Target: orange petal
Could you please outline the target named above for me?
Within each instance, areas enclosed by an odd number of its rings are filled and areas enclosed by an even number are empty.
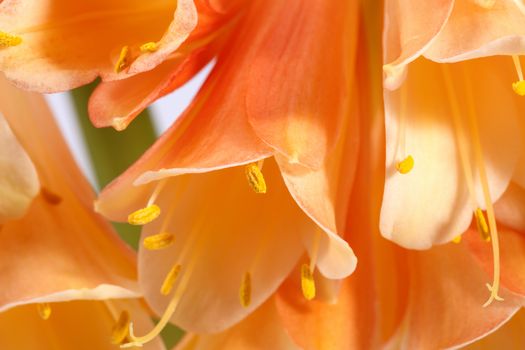
[[[419,349],[456,347],[482,337],[497,328],[511,317],[519,309],[519,301],[508,292],[503,291],[504,302],[496,302],[485,308],[482,306],[489,294],[484,285],[491,278],[478,267],[478,262],[472,258],[469,252],[463,245],[449,244],[423,252],[412,252],[410,264],[412,270],[410,282],[408,286],[410,297],[404,323],[398,330],[397,337],[391,345],[396,344],[395,348]]]
[[[37,313],[37,308],[35,304],[21,306],[0,314],[0,327],[2,331],[2,337],[0,337],[0,349],[63,349],[90,350],[94,349],[101,350],[118,350],[119,346],[111,343],[112,329],[116,322],[121,310],[127,310],[134,320],[135,329],[142,332],[153,326],[153,322],[139,301],[133,300],[118,300],[114,301],[76,301],[65,303],[50,303],[52,312],[50,318],[43,321]],[[145,345],[144,350],[161,350],[165,349],[160,339]]]
[[[525,35],[525,25],[522,14],[513,0],[498,0],[489,8],[484,8],[476,3],[481,3],[485,1],[456,1],[448,22],[424,55],[430,59],[441,62],[452,62],[486,56],[520,54],[525,50],[523,39]]]
[[[0,173],[4,175],[0,179],[0,225],[11,219],[20,218],[27,210],[30,204],[40,189],[40,184],[36,170],[31,160],[24,149],[20,144],[2,114],[0,112]]]
[[[444,68],[438,64],[422,59],[411,64],[409,75],[403,86],[396,92],[385,91],[387,158],[386,168],[387,174],[381,219],[381,231],[385,237],[408,248],[425,249],[434,244],[448,242],[467,229],[476,206],[484,208],[485,204],[479,173],[480,163],[474,158],[475,140],[469,117],[472,108],[474,120],[479,130],[479,138],[492,201],[497,201],[509,184],[520,155],[516,150],[520,148],[521,141],[518,123],[520,100],[508,86],[512,72],[512,67],[506,66],[500,57],[483,59],[448,65],[454,91],[445,82]],[[396,170],[396,166],[409,155],[414,158],[414,168],[404,175]],[[467,175],[464,171],[464,164],[472,173],[472,194],[468,189]],[[465,135],[464,147],[460,147],[459,138],[461,129]],[[459,124],[454,122],[456,106]],[[493,118],[502,114],[504,118]],[[469,91],[472,95],[472,102],[469,98]],[[466,156],[462,158],[462,148]]]
[[[525,309],[520,309],[508,322],[491,334],[461,349],[468,350],[504,349],[519,349],[525,347],[525,334],[522,329],[525,329]]]
[[[300,348],[293,343],[281,325],[273,300],[270,300],[262,305],[243,321],[221,333],[206,335],[189,335],[177,346],[172,350],[215,350],[219,349],[238,350],[265,350],[269,349],[288,350],[299,350]]]
[[[499,200],[495,204],[494,208],[498,221],[505,225],[518,231],[525,232],[525,189],[513,182],[511,182],[508,188]]]
[[[89,185],[76,166],[42,96],[18,90],[3,79],[0,83],[0,108],[9,122],[13,131],[35,164],[43,189],[22,219],[6,222],[0,231],[0,282],[3,291],[0,295],[0,310],[37,299],[41,302],[47,300],[53,301],[86,298],[130,297],[138,295],[134,280],[136,276],[133,254],[117,236],[108,224],[92,212],[93,193]]]
[[[248,71],[247,104],[250,122],[259,137],[291,161],[316,169],[323,165],[325,157],[337,142],[343,120],[350,112],[349,108],[352,92],[358,20],[356,15],[358,11],[358,1],[311,1],[293,0],[285,3],[280,1],[264,2],[259,6],[253,6],[247,20],[248,24],[243,33],[249,45],[234,58],[239,68]]]
[[[525,297],[525,238],[522,234],[500,226],[499,228],[501,276],[501,282],[502,286],[514,293]],[[490,276],[493,270],[492,253],[490,245],[483,241],[475,230],[471,230],[463,235],[465,241],[469,248],[477,259],[479,263],[487,272]]]
[[[89,114],[94,125],[98,127],[112,126],[118,130],[122,130],[143,110],[157,99],[181,86],[194,76],[217,52],[219,48],[223,44],[225,33],[230,33],[226,28],[232,19],[232,13],[218,13],[211,9],[203,0],[196,2],[199,18],[199,23],[188,38],[176,51],[171,58],[150,71],[125,79],[113,81],[103,82],[97,86],[89,101]]]
[[[411,62],[424,52],[425,49],[430,45],[446,23],[454,4],[453,0],[412,1],[408,0],[386,0],[384,7],[385,18],[384,23],[385,26],[383,43],[385,58],[385,62],[384,71],[386,75],[385,85],[390,89],[397,88],[401,82],[403,77],[403,70],[404,66]]]
[[[269,189],[266,194],[255,193],[247,182],[243,167],[235,167],[203,174],[182,175],[169,180],[157,200],[163,214],[155,221],[145,227],[142,238],[161,232],[169,232],[175,236],[175,244],[163,250],[153,252],[142,248],[139,252],[139,280],[147,300],[158,314],[163,312],[170,297],[161,295],[160,288],[171,267],[180,263],[181,269],[174,290],[181,286],[183,293],[172,321],[187,330],[199,332],[214,332],[221,331],[244,318],[269,297],[293,268],[304,251],[301,240],[304,236],[316,231],[317,227],[296,205],[288,193],[283,183],[276,164],[273,160],[266,160],[262,169]],[[244,307],[239,298],[241,283],[246,273],[251,275],[251,301]],[[189,274],[187,286],[182,283],[185,272]]]
[[[21,41],[18,45],[1,49],[0,56],[0,68],[9,79],[21,87],[42,92],[50,92],[67,90],[88,83],[100,75],[105,79],[120,79],[133,74],[152,69],[166,59],[188,36],[197,23],[197,13],[192,0],[146,2],[139,0],[91,1],[83,4],[67,1],[6,0],[0,3],[0,31],[20,37]],[[121,50],[125,46],[129,47],[129,57],[123,73],[115,74],[114,68]],[[139,46],[147,42],[156,42],[158,49],[154,52],[143,54],[139,51]]]

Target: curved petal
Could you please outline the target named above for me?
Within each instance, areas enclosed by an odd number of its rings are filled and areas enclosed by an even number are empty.
[[[498,0],[489,8],[484,8],[478,4],[484,1],[456,1],[454,8],[446,25],[429,48],[424,54],[429,59],[440,62],[453,62],[481,57],[499,55],[522,54],[525,50],[525,16],[521,13],[513,0]]]
[[[525,232],[525,189],[513,182],[512,181],[503,195],[495,204],[494,208],[497,220],[509,227],[520,231]]]
[[[67,90],[88,83],[100,75],[107,79],[120,79],[153,68],[165,59],[186,39],[197,23],[197,14],[192,0],[180,0],[176,2],[171,0],[140,1],[116,0],[111,1],[99,0],[81,3],[68,1],[30,0],[4,0],[0,5],[0,30],[5,33],[18,36],[21,40],[18,45],[2,49],[0,53],[0,70],[6,74],[7,78],[22,88],[43,92],[51,92]],[[129,47],[128,60],[129,64],[124,67],[126,71],[118,74],[113,71],[124,45]],[[157,42],[156,52],[141,53],[139,47],[146,42]]]
[[[151,70],[126,79],[102,82],[97,87],[89,99],[89,112],[91,120],[96,127],[112,126],[118,130],[122,130],[143,110],[157,99],[171,92],[184,84],[209,62],[223,44],[225,33],[229,33],[228,28],[233,16],[231,12],[219,13],[209,7],[205,0],[196,1],[197,10],[199,14],[199,23],[185,42],[175,52],[172,57]]]
[[[358,1],[312,1],[294,0],[285,2],[262,2],[260,6],[254,6],[248,18],[249,26],[245,35],[249,45],[241,57],[236,58],[241,69],[247,69],[247,108],[250,122],[259,137],[291,161],[315,169],[321,168],[327,154],[332,150],[338,139],[343,120],[348,114],[352,92],[358,20]]]
[[[188,109],[156,142],[135,164],[103,190],[96,204],[96,210],[114,220],[125,220],[128,214],[144,205],[152,191],[152,185],[142,186],[133,186],[180,174],[204,172],[249,163],[272,155],[272,150],[258,138],[248,122],[244,102],[244,86],[240,71],[228,58],[234,51],[224,50],[211,74]]]
[[[501,277],[501,285],[510,291],[522,297],[525,297],[525,239],[522,233],[519,233],[503,227],[499,227],[500,253]],[[492,251],[490,245],[481,239],[475,230],[471,230],[462,236],[478,262],[480,266],[486,270],[488,274],[492,274],[493,266]]]
[[[463,348],[465,350],[475,350],[498,349],[498,348],[505,349],[517,349],[525,347],[525,334],[522,329],[525,329],[525,310],[521,309],[506,323],[500,328],[491,334],[483,338],[478,341]]]
[[[288,350],[299,350],[282,327],[272,299],[262,305],[244,320],[227,330],[221,333],[208,335],[189,335],[177,346],[172,350],[216,350],[220,349],[237,350],[265,350],[269,349]]]
[[[434,0],[428,1],[400,0],[386,0],[384,6],[384,11],[385,15],[384,22],[383,39],[384,61],[384,73],[386,74],[384,84],[388,89],[393,89],[397,88],[404,78],[404,67],[423,53],[430,45],[445,25],[454,5],[455,0]]]
[[[485,287],[485,283],[490,278],[478,267],[478,263],[462,245],[449,244],[441,247],[435,247],[429,251],[412,253],[410,264],[412,270],[411,277],[409,302],[404,324],[399,330],[397,335],[399,348],[416,349],[439,348],[439,349],[456,347],[475,340],[491,332],[509,319],[519,308],[519,302],[508,292],[503,295],[505,302],[496,302],[486,308],[482,307],[489,293]]]
[[[2,287],[0,294],[0,309],[4,310],[12,306],[30,302],[37,297],[39,301],[52,300],[69,300],[75,298],[135,297],[138,293],[135,281],[134,255],[116,235],[110,225],[92,212],[93,193],[88,183],[82,176],[68,150],[42,96],[18,90],[3,79],[0,83],[0,109],[9,122],[11,127],[35,164],[43,190],[34,201],[23,218],[5,223],[0,231],[0,283]]]
[[[139,252],[139,281],[148,301],[156,312],[163,313],[170,298],[162,295],[159,291],[164,279],[174,264],[180,264],[179,286],[184,293],[171,320],[189,331],[202,332],[213,332],[220,331],[241,320],[269,297],[293,268],[304,251],[301,238],[317,230],[316,225],[304,215],[289,195],[283,183],[274,160],[266,160],[263,170],[268,188],[267,194],[255,194],[248,184],[242,166],[201,174],[181,175],[168,181],[157,202],[163,213],[161,217],[145,227],[142,238],[165,231],[175,235],[175,244],[161,251],[153,251],[141,248]],[[246,307],[241,306],[239,292],[242,280],[248,271],[251,276],[251,303]],[[187,270],[189,280],[186,286],[182,281]]]
[[[31,160],[24,149],[19,143],[1,112],[0,115],[0,173],[4,175],[0,177],[0,225],[9,220],[21,217],[27,210],[32,201],[37,194],[40,188],[40,184],[36,170]]]
[[[381,231],[384,236],[406,247],[424,249],[436,244],[447,242],[467,229],[475,206],[486,208],[478,169],[482,166],[486,169],[491,198],[494,203],[507,188],[520,154],[520,136],[517,120],[519,99],[507,86],[511,66],[507,71],[500,58],[492,58],[455,64],[443,69],[437,64],[422,60],[413,63],[405,84],[400,90],[393,92],[385,91],[387,158],[386,166],[387,174],[381,219]],[[396,165],[409,155],[414,159],[413,169],[405,175],[396,171]],[[483,165],[475,158],[476,142],[474,128],[469,120],[470,114],[479,131],[479,141],[483,158]],[[473,193],[469,194],[464,167],[468,168],[473,175]],[[452,87],[445,83],[444,71],[448,69]],[[493,118],[499,114],[503,118]]]
[[[41,349],[116,350],[120,347],[111,343],[112,329],[117,321],[121,310],[127,310],[133,318],[138,320],[135,327],[143,331],[151,327],[153,323],[139,301],[133,300],[107,302],[93,301],[76,301],[65,303],[50,303],[52,312],[50,318],[44,321],[38,314],[36,305],[27,305],[15,308],[0,314],[0,327],[2,331],[2,337],[0,337],[0,349]],[[158,339],[145,345],[144,350],[165,350],[161,340]]]

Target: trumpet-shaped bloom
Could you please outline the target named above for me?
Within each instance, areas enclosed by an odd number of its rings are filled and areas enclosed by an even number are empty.
[[[6,0],[0,3],[0,70],[6,74],[7,78],[22,88],[43,92],[50,92],[66,90],[88,83],[98,76],[108,80],[120,79],[144,71],[150,70],[168,58],[188,36],[197,23],[197,13],[192,0],[156,0],[152,1],[104,0],[84,2],[26,0],[28,1]]]
[[[147,223],[161,211],[160,218],[145,227],[143,237],[146,247],[139,252],[139,279],[145,291],[147,299],[157,312],[176,309],[172,320],[186,328],[196,331],[218,331],[238,321],[263,302],[289,273],[305,250],[311,256],[303,275],[307,298],[313,297],[313,270],[331,279],[347,277],[355,268],[356,260],[350,247],[338,236],[345,232],[347,202],[352,185],[358,147],[358,110],[352,94],[356,44],[357,2],[306,2],[254,1],[250,6],[218,57],[216,66],[192,105],[139,161],[104,190],[97,203],[97,210],[114,220],[125,220],[131,212],[133,221]],[[150,250],[144,238],[163,233],[173,234],[175,243],[161,251]],[[180,269],[172,300],[159,293],[160,286]],[[163,234],[151,240],[170,237]],[[289,16],[291,9],[298,16]]]
[[[383,208],[381,218],[381,231],[384,236],[406,247],[420,249],[428,248],[432,245],[458,239],[474,219],[484,239],[492,241],[494,273],[490,301],[497,299],[500,271],[499,239],[494,204],[505,192],[511,183],[523,183],[523,170],[525,166],[522,149],[525,129],[521,116],[524,105],[525,86],[520,59],[516,54],[523,52],[524,16],[517,1],[437,1],[412,7],[409,1],[388,1],[386,7],[384,41],[385,54],[384,63],[384,91],[387,140],[386,179]],[[430,15],[423,10],[435,5],[436,11]]]
[[[72,159],[42,96],[16,89],[3,78],[0,82],[0,113],[6,118],[1,120],[4,130],[0,136],[1,144],[10,145],[11,156],[21,158],[21,165],[35,165],[27,168],[29,175],[19,171],[2,175],[25,178],[37,176],[37,196],[22,217],[5,221],[0,231],[2,243],[0,250],[0,326],[2,330],[0,349],[118,349],[118,345],[127,339],[130,317],[134,317],[137,327],[145,331],[153,324],[144,306],[138,300],[128,299],[140,296],[136,283],[135,260],[133,253],[118,238],[109,225],[91,210],[93,193]],[[164,348],[160,342],[154,342],[147,347],[152,350]],[[14,187],[10,191],[19,190],[24,196],[26,189]],[[109,300],[123,298],[128,300]]]
[[[138,300],[129,299],[127,300],[95,301],[77,301],[53,303],[44,305],[25,305],[0,313],[0,326],[2,330],[2,336],[0,340],[0,348],[5,349],[30,350],[35,349],[59,349],[68,350],[72,349],[85,350],[95,349],[100,350],[116,350],[120,348],[118,342],[122,336],[122,329],[126,330],[126,323],[121,321],[119,329],[119,320],[128,320],[133,317],[139,330],[145,330],[152,326],[152,322],[144,307]],[[161,350],[165,349],[160,339],[145,345],[144,350]],[[50,307],[52,311],[48,319],[43,319],[43,314],[37,311],[45,307]]]

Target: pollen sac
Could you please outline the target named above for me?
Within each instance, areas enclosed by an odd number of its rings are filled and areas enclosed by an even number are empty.
[[[488,243],[491,239],[489,228],[486,221],[485,217],[481,209],[477,208],[474,213],[476,220],[477,227],[483,239]]]
[[[413,168],[414,164],[414,160],[412,156],[410,155],[403,160],[396,164],[396,168],[399,173],[402,174],[406,174],[410,172]]]
[[[123,344],[121,343],[125,342],[129,334],[130,316],[128,312],[124,310],[120,314],[119,318],[113,327],[111,335],[111,342],[116,345]]]
[[[246,272],[243,276],[240,287],[239,292],[239,297],[240,303],[244,308],[248,307],[251,303],[251,293],[252,291],[251,276],[250,272]]]
[[[0,49],[20,45],[22,42],[22,38],[18,36],[3,32],[0,31]]]
[[[525,96],[525,80],[521,80],[512,84],[512,89],[513,87],[514,92],[520,96]]]
[[[158,48],[158,47],[157,43],[153,42],[148,42],[146,43],[145,43],[140,46],[140,50],[142,53],[151,52],[155,52]]]
[[[174,241],[174,235],[171,234],[166,232],[163,232],[158,234],[147,237],[144,239],[143,244],[144,247],[149,250],[160,250],[168,247],[172,245]]]
[[[315,280],[314,279],[313,274],[308,264],[303,264],[301,267],[301,286],[303,295],[307,300],[311,300],[315,298],[316,292]]]
[[[128,64],[128,60],[129,48],[128,46],[124,46],[121,50],[119,56],[119,57],[114,67],[115,74],[116,73],[120,73]]]
[[[267,193],[267,188],[266,183],[263,175],[259,167],[256,163],[252,163],[245,167],[245,172],[248,183],[255,193]]]
[[[47,320],[50,318],[52,311],[51,307],[49,303],[40,303],[42,304],[37,304],[37,310],[39,315],[43,320]]]
[[[462,239],[461,235],[460,235],[456,236],[456,237],[452,239],[452,242],[458,244],[460,243]]]
[[[179,264],[175,264],[177,265],[174,265],[165,278],[161,287],[160,292],[163,295],[168,295],[171,291],[179,275],[181,270],[181,265]]]
[[[159,216],[161,212],[160,208],[157,205],[153,204],[138,210],[132,213],[128,217],[128,223],[132,225],[144,225],[154,220]]]

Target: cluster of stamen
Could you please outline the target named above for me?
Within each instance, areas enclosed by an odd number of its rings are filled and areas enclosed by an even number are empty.
[[[135,48],[133,49],[126,45],[124,45],[121,49],[118,57],[116,62],[114,66],[115,73],[119,73],[128,67],[137,55],[137,49]],[[155,42],[147,42],[141,45],[140,45],[138,49],[141,54],[152,53],[158,50],[158,44]]]
[[[255,163],[250,164],[246,165],[245,170],[246,177],[249,184],[255,193],[259,193],[263,194],[266,193],[267,189],[266,183],[259,164]]]

